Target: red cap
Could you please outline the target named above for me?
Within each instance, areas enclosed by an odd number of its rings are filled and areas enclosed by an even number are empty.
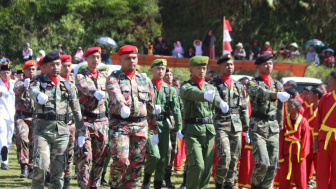
[[[138,50],[136,46],[129,45],[125,45],[123,46],[119,49],[118,53],[119,57],[120,55],[129,54],[136,53],[137,55],[138,51]]]
[[[24,70],[29,67],[32,66],[36,66],[37,64],[38,63],[34,60],[29,60],[25,62],[23,66],[22,70]]]
[[[97,52],[100,54],[101,54],[101,48],[99,47],[92,47],[88,49],[87,50],[84,55],[84,57],[86,57],[91,54]]]
[[[61,61],[64,62],[71,62],[72,60],[71,55],[61,55],[60,58],[61,56]]]
[[[44,56],[42,57],[41,57],[38,63],[36,64],[40,66],[41,66],[45,63],[43,63]]]

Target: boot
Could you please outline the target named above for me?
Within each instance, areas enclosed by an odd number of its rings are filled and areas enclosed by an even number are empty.
[[[33,168],[29,168],[29,170],[28,179],[32,179],[33,177]]]
[[[161,189],[162,185],[162,181],[154,181],[154,189]]]
[[[104,186],[109,186],[109,185],[105,179],[104,177],[106,173],[107,172],[103,172],[102,175],[101,184]]]
[[[78,175],[78,170],[76,166],[75,170],[74,179],[76,179],[77,181]]]
[[[64,184],[63,189],[70,189],[70,183],[71,177],[67,176],[64,176]]]
[[[3,146],[1,150],[1,155],[2,161],[6,161],[8,157],[7,158],[8,154],[8,148],[5,146]]]
[[[216,189],[223,189],[223,183],[216,183]]]
[[[50,174],[48,171],[45,177],[45,182],[44,183],[45,187],[49,187],[50,183],[50,178],[51,180],[50,175]]]
[[[4,170],[9,170],[8,166],[6,164],[2,163],[1,164],[1,169]]]
[[[27,164],[21,164],[21,171],[20,178],[27,178],[28,176],[28,168]]]
[[[144,176],[143,183],[141,189],[150,189],[150,186],[151,182],[150,184],[151,174],[145,173],[144,172]]]
[[[233,188],[233,184],[228,182],[229,183],[225,183],[224,185],[224,189],[232,189]]]
[[[184,172],[183,175],[183,180],[181,185],[179,189],[186,189],[186,172]]]
[[[97,187],[90,187],[90,189],[97,189]]]
[[[168,172],[166,173],[164,179],[165,177],[164,181],[165,179],[165,187],[173,189],[176,187],[171,183],[171,172]]]

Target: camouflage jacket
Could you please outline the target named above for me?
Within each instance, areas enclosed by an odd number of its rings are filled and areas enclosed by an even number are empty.
[[[156,125],[155,108],[154,110],[155,100],[155,95],[153,86],[151,80],[143,75],[137,70],[131,80],[122,70],[116,70],[111,73],[107,80],[106,85],[107,92],[109,96],[109,109],[111,115],[120,115],[121,108],[120,104],[124,104],[131,109],[130,117],[147,117],[148,125],[150,129],[155,129]],[[115,119],[112,116],[111,119],[110,125],[117,125],[121,124],[125,125],[130,124],[141,124],[137,123],[128,122],[123,120]]]
[[[181,116],[179,100],[176,92],[175,87],[172,87],[167,84],[163,82],[159,92],[156,86],[153,81],[154,90],[155,94],[155,104],[161,106],[161,112],[159,116],[158,114],[159,118],[161,116],[165,117],[164,120],[157,120],[157,125],[159,133],[164,132],[169,132],[169,128],[172,127],[177,131],[182,129],[182,120]],[[169,124],[166,119],[167,117],[170,121],[170,123],[175,125],[169,125]],[[170,118],[172,115],[173,119]]]
[[[276,92],[280,92],[283,90],[282,84],[278,81],[272,78],[271,86],[269,87],[260,76],[251,80],[247,85],[247,91],[249,95],[251,104],[252,111],[250,125],[250,133],[256,132],[261,135],[266,136],[270,133],[279,133],[279,129],[283,129],[283,103],[279,100],[275,99],[271,99],[272,93]]]
[[[52,81],[51,81],[47,75],[31,82],[29,90],[31,99],[34,100],[35,104],[36,114],[51,115],[64,115],[68,114],[70,108],[74,115],[75,122],[76,128],[76,133],[78,133],[78,136],[84,136],[86,132],[83,122],[78,99],[74,90],[72,90],[76,87],[61,77],[57,87]],[[57,131],[59,135],[69,135],[69,131],[67,123],[64,121],[58,121],[46,119],[40,119],[38,118],[34,120],[34,134],[53,134]],[[37,95],[42,92],[48,96],[48,102],[44,105],[40,105],[37,100]],[[71,86],[69,91],[66,86],[66,82]]]
[[[93,75],[87,67],[86,69],[82,70],[80,70],[78,74],[77,73],[75,81],[78,91],[78,96],[84,120],[88,118],[85,116],[86,112],[97,114],[105,112],[106,113],[105,101],[106,99],[105,98],[99,101],[98,101],[94,95],[95,92],[99,90],[100,91],[106,91],[106,75],[102,75],[99,71],[98,73],[98,77],[96,79]],[[107,119],[106,116],[105,118],[101,118],[103,119]]]
[[[217,77],[211,82],[217,89],[221,98],[228,103],[229,107],[229,112],[224,114],[221,109],[216,107],[215,112],[214,121],[216,129],[222,129],[227,131],[238,132],[242,131],[242,128],[244,128],[244,131],[247,131],[249,123],[249,117],[246,99],[245,100],[244,93],[244,88],[242,84],[238,82],[232,80],[231,88],[223,81],[221,77]]]
[[[222,100],[219,95],[215,87],[206,82],[204,82],[201,90],[195,80],[191,78],[191,79],[183,83],[181,87],[180,94],[183,101],[184,107],[184,120],[192,118],[204,118],[213,119],[215,106],[219,107],[219,105]],[[187,134],[199,136],[205,136],[207,130],[215,136],[215,129],[213,124],[187,124],[185,122],[182,131],[183,134]],[[216,92],[215,98],[212,102],[208,102],[204,97],[204,93],[209,90],[215,90]]]
[[[13,90],[15,94],[15,105],[16,113],[15,118],[18,119],[32,120],[32,116],[29,117],[22,114],[18,114],[18,111],[23,111],[21,112],[29,113],[33,114],[35,110],[33,100],[31,100],[28,87],[24,87],[24,80],[19,80],[15,82],[14,88]]]

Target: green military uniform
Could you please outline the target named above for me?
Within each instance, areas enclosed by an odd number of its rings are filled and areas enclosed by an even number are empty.
[[[247,91],[250,97],[252,111],[249,132],[253,150],[252,151],[254,157],[255,165],[251,178],[251,189],[267,189],[272,188],[272,182],[274,177],[275,177],[278,166],[279,148],[279,130],[283,128],[283,103],[279,100],[271,98],[272,93],[281,92],[283,87],[279,81],[272,79],[270,88],[260,76],[251,80],[247,85]],[[267,58],[266,55],[257,59],[255,63],[263,63],[259,59]],[[264,62],[271,58],[268,57]]]
[[[182,132],[184,135],[187,158],[187,164],[188,166],[186,182],[187,188],[192,189],[206,189],[209,182],[213,166],[213,156],[214,138],[216,133],[213,123],[213,116],[215,105],[218,107],[221,100],[215,88],[206,82],[202,83],[202,88],[199,87],[195,80],[192,78],[182,84],[180,93],[184,106],[184,125]],[[208,57],[202,56],[195,56],[189,60],[189,65],[193,66],[200,65],[204,65],[208,63]],[[215,90],[216,94],[215,99],[211,102],[204,99],[204,95],[207,90]]]

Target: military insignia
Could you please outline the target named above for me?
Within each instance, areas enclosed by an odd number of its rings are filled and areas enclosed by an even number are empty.
[[[186,88],[186,86],[184,85],[180,88],[183,90],[187,89]]]
[[[101,49],[98,49],[98,52],[101,53]]]
[[[138,48],[135,48],[133,51],[133,53],[138,53]]]
[[[163,64],[163,66],[167,66],[167,61],[166,60],[162,60]]]
[[[34,62],[32,62],[32,65],[36,65],[36,63]]]
[[[256,82],[252,80],[248,83],[252,86],[253,86],[257,83]]]
[[[208,64],[209,60],[205,60],[205,64]]]
[[[47,87],[47,83],[41,83],[42,88],[46,88]]]

